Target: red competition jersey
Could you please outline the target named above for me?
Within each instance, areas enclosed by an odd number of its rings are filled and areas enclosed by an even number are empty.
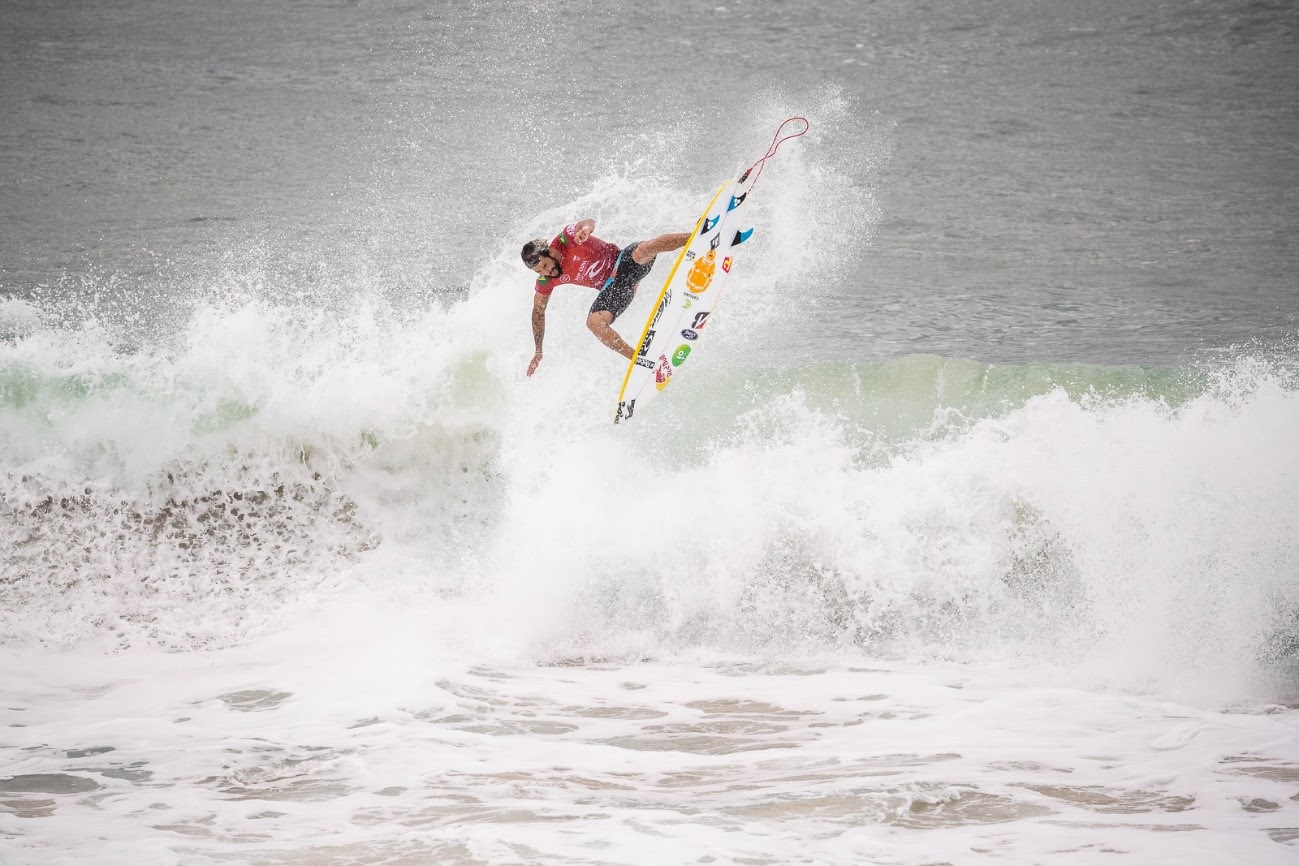
[[[608,279],[613,276],[620,248],[592,235],[583,244],[577,244],[574,238],[576,224],[569,224],[550,242],[550,249],[560,251],[562,273],[555,278],[539,277],[536,281],[535,291],[544,296],[550,296],[555,287],[571,283],[598,290],[602,288]]]

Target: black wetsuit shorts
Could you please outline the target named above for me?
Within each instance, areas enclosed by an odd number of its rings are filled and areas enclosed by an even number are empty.
[[[611,312],[615,320],[630,306],[639,283],[652,269],[653,261],[643,265],[635,262],[632,254],[639,242],[630,244],[620,252],[615,268],[614,275],[608,279],[598,294],[590,309],[590,313],[605,311]]]

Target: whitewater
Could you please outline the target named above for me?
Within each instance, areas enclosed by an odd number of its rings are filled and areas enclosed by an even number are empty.
[[[48,327],[33,304],[6,306],[11,335],[0,349],[4,575],[4,830],[9,862],[696,862],[831,862],[1036,861],[1054,852],[1126,851],[1144,862],[1285,861],[1295,810],[1299,552],[1292,523],[1299,504],[1299,385],[1293,358],[1240,353],[1186,368],[982,363],[917,355],[868,364],[814,363],[767,369],[725,364],[745,342],[743,304],[715,316],[716,349],[632,428],[609,423],[616,364],[583,331],[579,309],[551,331],[545,374],[522,379],[526,340],[495,312],[493,293],[513,291],[507,250],[480,294],[417,314],[358,304],[348,312],[240,299],[203,309],[164,347],[127,350],[100,324]],[[629,490],[649,504],[628,515]]]
[[[7,116],[0,314],[0,864],[102,864],[1290,864],[1299,845],[1299,318],[1294,291],[1291,87],[1261,74],[1292,54],[1293,9],[1231,2],[1148,5],[1123,13],[1059,3],[1034,16],[971,0],[940,9],[828,2],[815,20],[776,3],[587,9],[583,27],[602,51],[574,55],[570,88],[535,47],[560,43],[574,3],[296,5],[288,25],[249,2],[218,8],[128,1],[94,12],[15,7],[0,62]],[[688,367],[630,424],[611,423],[625,363],[590,337],[585,289],[556,293],[548,307],[545,362],[531,379],[530,278],[517,260],[520,243],[587,215],[617,244],[690,226],[722,178],[761,155],[780,119],[798,113],[812,126],[767,165],[750,203],[756,230]],[[718,85],[740,93],[730,118],[672,112],[665,91],[699,98]],[[670,266],[662,256],[616,330],[637,332]],[[737,42],[698,75],[698,34],[724,24]],[[657,124],[623,112],[632,93]]]

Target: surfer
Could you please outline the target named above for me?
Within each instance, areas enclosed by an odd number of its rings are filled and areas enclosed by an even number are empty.
[[[647,240],[633,243],[622,249],[594,236],[594,220],[584,219],[567,226],[551,241],[540,238],[527,242],[522,249],[522,260],[537,276],[531,319],[536,351],[527,369],[527,375],[532,376],[541,361],[546,309],[553,290],[558,286],[571,283],[595,289],[598,293],[587,317],[587,326],[601,343],[630,360],[634,351],[610,325],[630,305],[639,283],[650,271],[657,254],[684,247],[692,235],[688,232],[664,234]]]

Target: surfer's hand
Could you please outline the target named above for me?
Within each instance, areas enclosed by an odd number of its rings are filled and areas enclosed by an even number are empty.
[[[576,244],[582,244],[591,236],[593,229],[593,223],[588,220],[583,220],[577,227],[574,233],[574,239]]]
[[[540,363],[544,354],[540,351],[537,351],[534,355],[529,365],[528,366],[526,375],[531,378]]]

